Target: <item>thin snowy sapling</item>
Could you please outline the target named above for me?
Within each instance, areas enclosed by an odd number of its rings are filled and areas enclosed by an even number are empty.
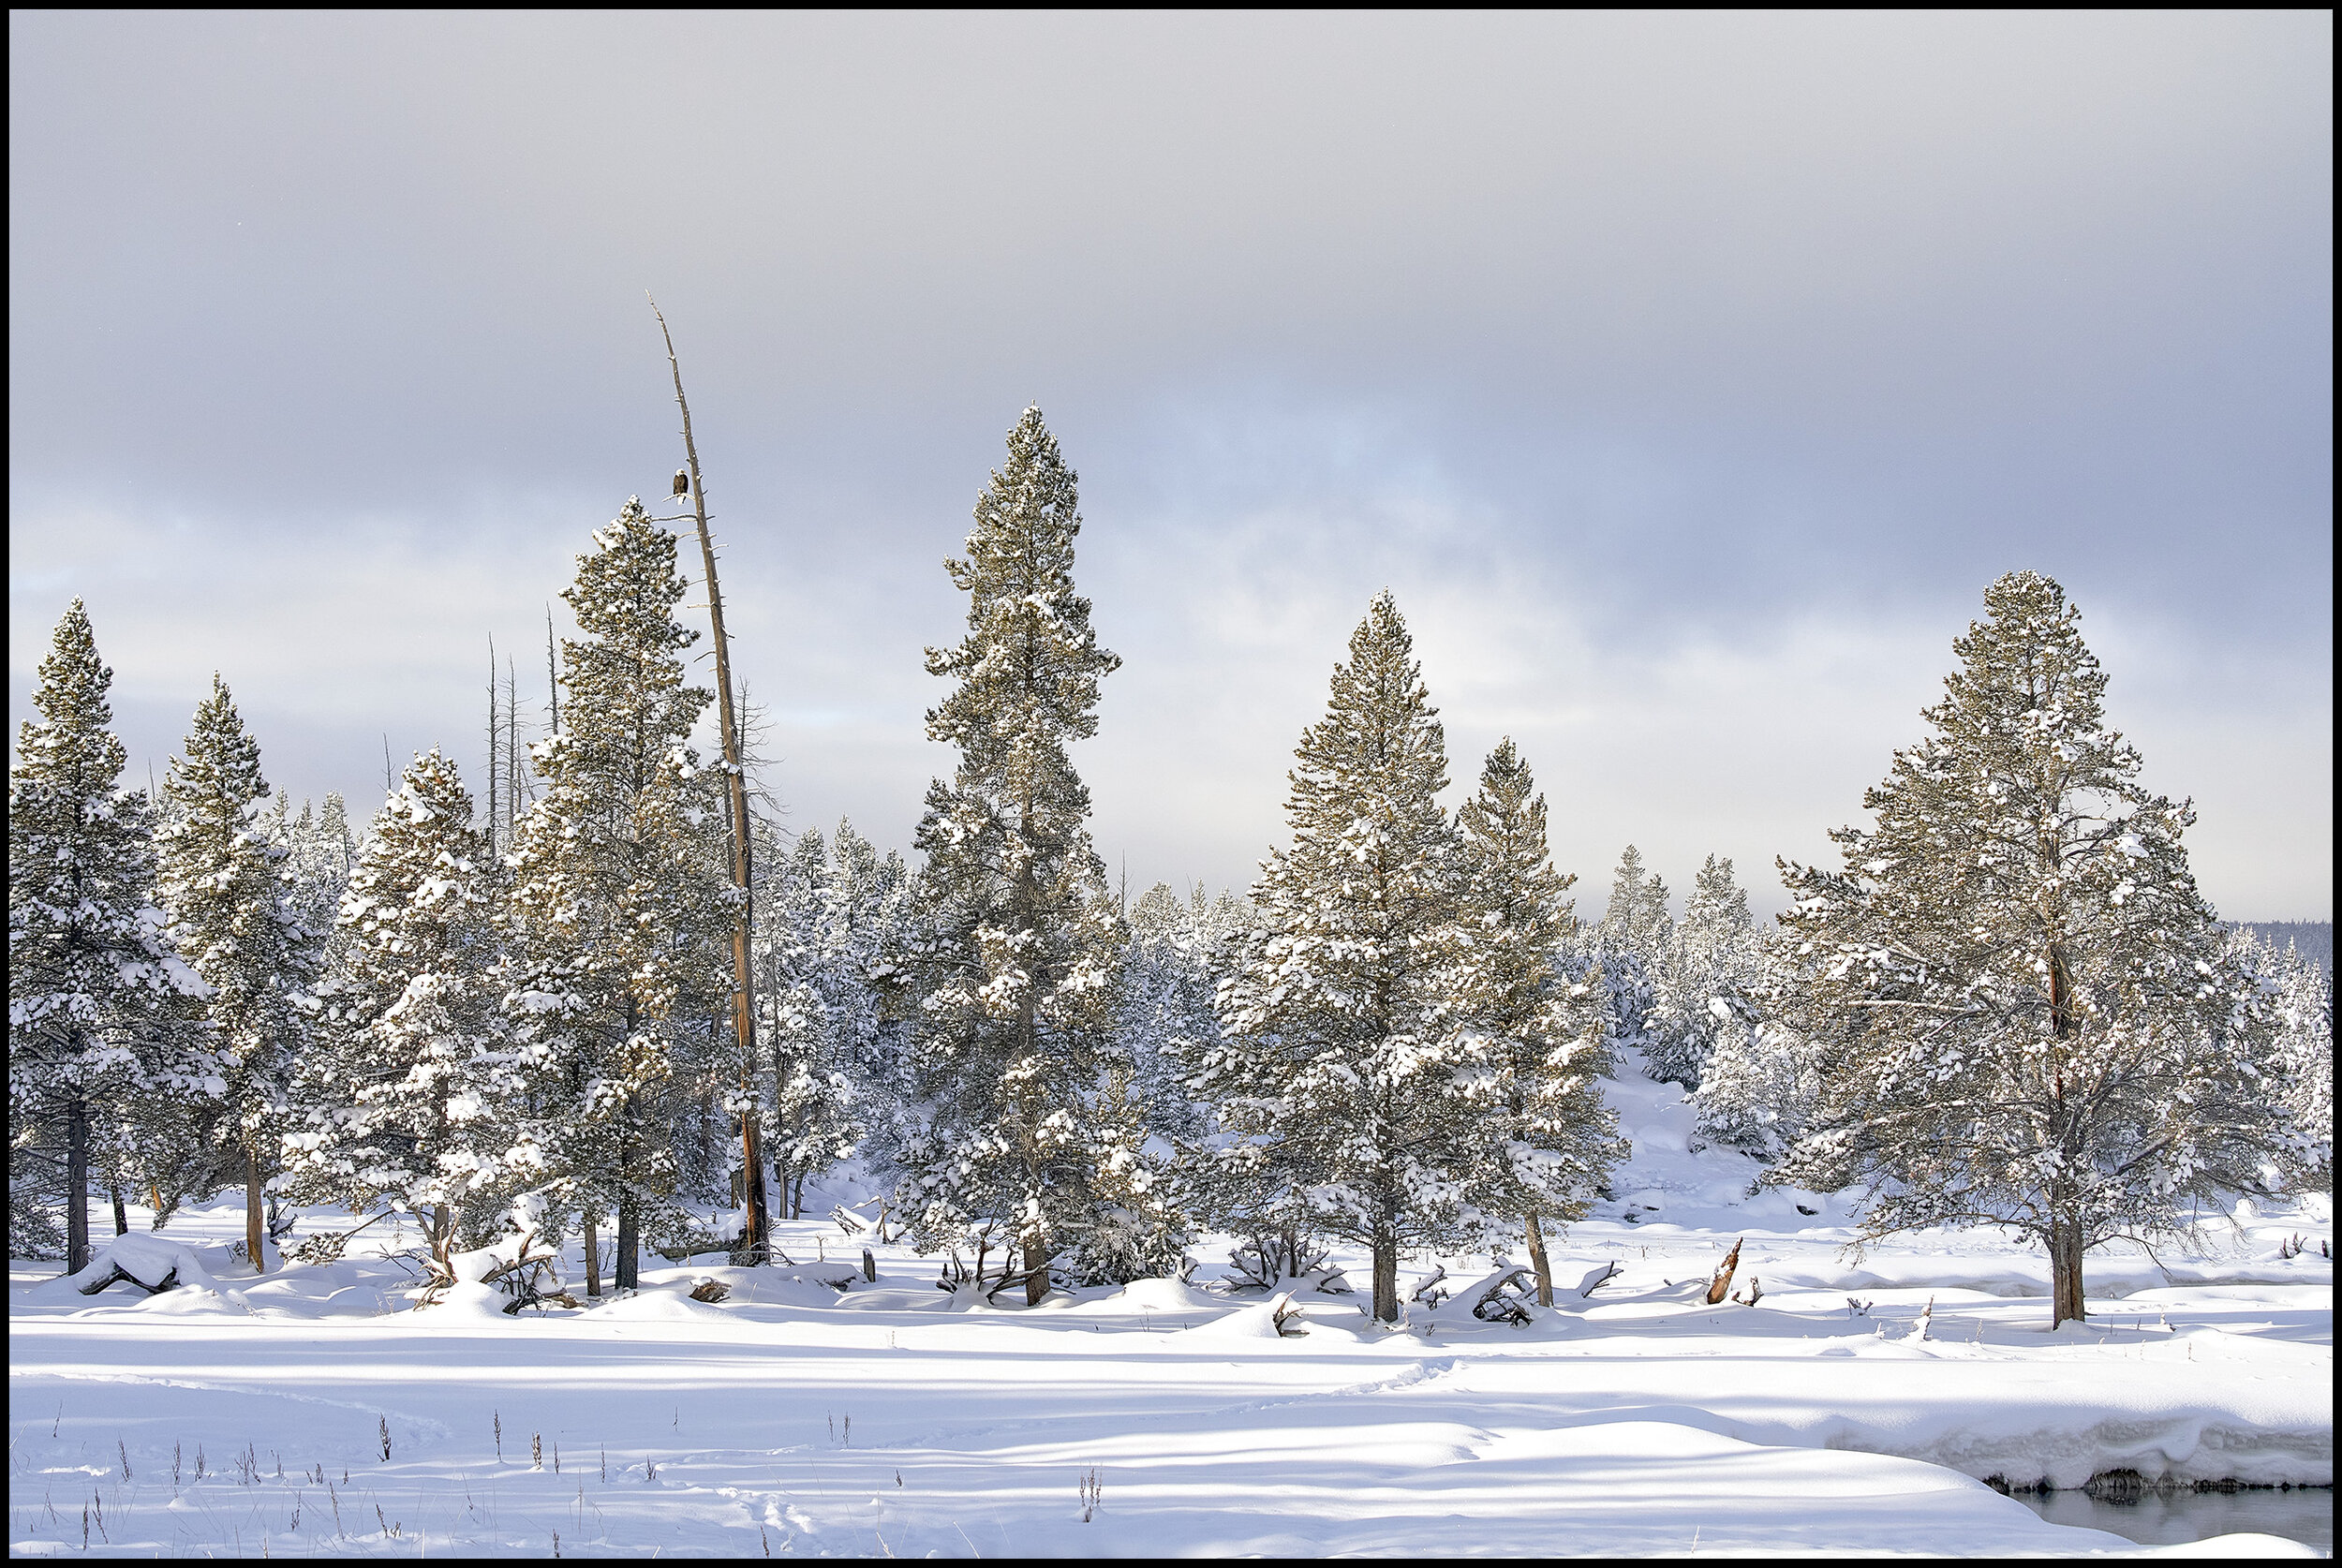
[[[2213,912],[2195,886],[2181,836],[2194,813],[2140,787],[2141,756],[2103,719],[2104,673],[2077,633],[2077,613],[2053,580],[2019,570],[1988,588],[1985,616],[1953,645],[1962,664],[1925,717],[1934,732],[1895,756],[1889,778],[1863,797],[1876,825],[1836,830],[1845,865],[1838,872],[1782,864],[1807,981],[1801,1002],[1813,1030],[1834,1043],[1814,1125],[1771,1178],[1828,1190],[1868,1183],[1867,1235],[1949,1224],[2004,1224],[2039,1240],[2052,1259],[2053,1324],[2084,1317],[2083,1255],[2108,1239],[2173,1234],[2188,1205],[2269,1191],[2265,1173],[2286,1161],[2290,1135],[2264,1051],[2252,982],[2223,951]]]

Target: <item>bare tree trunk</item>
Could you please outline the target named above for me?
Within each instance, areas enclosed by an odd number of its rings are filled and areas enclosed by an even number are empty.
[[[116,1235],[126,1235],[129,1231],[125,1196],[119,1185],[112,1185],[110,1189]]]
[[[452,1277],[452,1247],[451,1242],[452,1221],[448,1206],[441,1204],[435,1206],[432,1212],[430,1230],[430,1247],[434,1260]]]
[[[1028,1273],[1026,1282],[1026,1304],[1030,1307],[1039,1306],[1048,1292],[1048,1265],[1054,1252],[1037,1234],[1029,1239],[1024,1250]]]
[[[497,792],[500,730],[493,639],[489,638],[490,675],[488,687],[487,744],[487,785],[486,827],[490,858],[494,860],[499,829]]]
[[[1547,1251],[1538,1216],[1533,1212],[1526,1216],[1526,1231],[1527,1244],[1537,1283],[1537,1305],[1549,1308],[1553,1305],[1552,1279]]]
[[[2080,1224],[2069,1220],[2053,1221],[2050,1246],[2053,1275],[2053,1329],[2068,1321],[2084,1322],[2086,1315],[2083,1294],[2083,1246]]]
[[[588,1212],[583,1220],[583,1242],[588,1297],[599,1297],[601,1294],[601,1277],[599,1249],[599,1228],[596,1219]]]
[[[741,899],[733,933],[734,967],[734,1026],[740,1064],[740,1085],[745,1094],[750,1083],[749,1065],[755,1058],[752,967],[750,962],[751,891],[749,828],[740,731],[734,710],[728,639],[702,479],[688,407],[670,332],[653,301],[668,350],[675,392],[681,413],[697,532],[702,550],[711,618],[721,734],[728,777],[727,800],[734,879]],[[751,1260],[760,1260],[768,1254],[768,1218],[762,1180],[751,1184],[742,1240]],[[743,1107],[741,1127],[744,1166],[762,1172],[760,1135],[754,1107]]]
[[[257,1273],[267,1273],[264,1198],[260,1161],[257,1145],[247,1143],[245,1194],[246,1206],[245,1235],[247,1250]]]
[[[1398,1323],[1401,1316],[1397,1286],[1398,1256],[1399,1249],[1396,1235],[1386,1230],[1375,1233],[1372,1241],[1372,1309],[1375,1322]]]
[[[1743,1238],[1739,1238],[1714,1273],[1705,1297],[1706,1304],[1711,1306],[1719,1305],[1727,1299],[1740,1258]]]
[[[67,1102],[67,1273],[79,1272],[91,1259],[88,1204],[89,1130],[87,1100],[76,1093]]]
[[[638,1217],[635,1201],[630,1193],[620,1197],[617,1218],[616,1255],[615,1261],[615,1288],[621,1292],[637,1289],[639,1277],[638,1243],[639,1239]]]

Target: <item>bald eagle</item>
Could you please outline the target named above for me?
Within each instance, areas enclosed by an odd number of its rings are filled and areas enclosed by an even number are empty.
[[[679,498],[687,496],[689,491],[689,477],[687,469],[678,468],[674,477],[672,494],[673,497]]]

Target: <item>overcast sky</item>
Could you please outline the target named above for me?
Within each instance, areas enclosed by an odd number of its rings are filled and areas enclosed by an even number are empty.
[[[1630,839],[1681,893],[1704,852],[1731,854],[1761,908],[1780,907],[1773,856],[1821,858],[1933,699],[1991,578],[2027,566],[2066,584],[2154,786],[2198,801],[2197,873],[2231,918],[2332,914],[2331,15],[1888,16],[485,16],[11,13],[10,25],[10,693],[20,717],[58,614],[87,600],[138,775],[168,760],[215,668],[231,684],[276,784],[378,803],[382,755],[444,742],[476,775],[491,634],[541,714],[544,617],[590,533],[631,493],[662,494],[681,447],[647,288],[676,330],[721,541],[737,650],[794,824],[837,819],[906,847],[926,781],[954,759],[924,739],[922,646],[957,638],[965,608],[941,569],[1020,407],[1038,401],[1083,481],[1079,582],[1124,669],[1106,682],[1100,737],[1079,748],[1101,851],[1131,880],[1242,885],[1282,832],[1284,770],[1371,593],[1394,589],[1445,717],[1458,798],[1500,734],[1517,737],[1550,799],[1555,851],[1593,914]]]

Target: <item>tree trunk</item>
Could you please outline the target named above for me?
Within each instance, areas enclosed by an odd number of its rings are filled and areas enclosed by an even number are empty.
[[[1401,1319],[1397,1285],[1398,1256],[1399,1249],[1396,1235],[1386,1230],[1375,1233],[1372,1242],[1372,1309],[1375,1322],[1397,1323]]]
[[[639,1269],[638,1248],[638,1216],[634,1200],[630,1195],[622,1196],[618,1206],[616,1250],[614,1266],[615,1288],[621,1292],[637,1289]]]
[[[265,1197],[263,1192],[260,1159],[257,1146],[247,1144],[245,1198],[246,1204],[245,1238],[248,1254],[257,1273],[266,1274]]]
[[[110,1188],[116,1235],[128,1235],[129,1227],[126,1213],[126,1205],[122,1190],[117,1184]]]
[[[1526,1231],[1527,1244],[1537,1282],[1537,1305],[1549,1309],[1553,1304],[1552,1280],[1548,1255],[1537,1214],[1532,1212],[1526,1218]]]
[[[790,1218],[793,1220],[803,1219],[804,1191],[806,1176],[800,1172],[793,1179],[793,1191],[789,1205]]]
[[[77,1093],[67,1102],[67,1273],[77,1272],[89,1264],[91,1255],[88,1205],[88,1170],[89,1132],[86,1099]]]
[[[451,1243],[452,1219],[448,1206],[441,1204],[434,1206],[431,1219],[431,1249],[434,1259],[452,1276],[452,1249]]]
[[[589,1211],[583,1220],[582,1229],[588,1297],[599,1297],[601,1294],[600,1262],[599,1252],[599,1228],[597,1222]]]
[[[1048,1290],[1048,1265],[1052,1252],[1044,1240],[1037,1236],[1028,1239],[1025,1250],[1028,1272],[1026,1283],[1026,1304],[1030,1307],[1038,1306],[1045,1298]]]
[[[2053,1329],[2068,1321],[2084,1321],[2086,1317],[2083,1295],[2083,1250],[2080,1224],[2069,1220],[2053,1221],[2050,1245],[2053,1278]]]

